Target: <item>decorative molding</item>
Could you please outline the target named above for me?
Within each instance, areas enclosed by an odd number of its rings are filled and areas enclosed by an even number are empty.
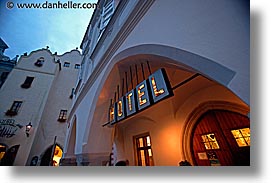
[[[32,54],[42,51],[46,51],[47,52],[52,56],[54,56],[51,52],[50,50],[43,48],[41,49],[36,50],[32,51],[29,55],[21,55],[21,57],[18,62],[21,61],[22,58],[28,58],[32,56],[30,55],[34,55]]]

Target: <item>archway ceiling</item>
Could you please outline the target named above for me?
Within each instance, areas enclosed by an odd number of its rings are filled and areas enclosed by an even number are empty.
[[[112,70],[107,78],[101,91],[97,105],[105,105],[110,103],[110,99],[114,99],[114,93],[117,92],[117,87],[119,84],[119,97],[123,96],[127,91],[129,91],[139,83],[148,78],[150,74],[148,69],[147,62],[149,63],[151,72],[152,73],[161,68],[165,68],[167,74],[171,85],[173,87],[197,73],[186,66],[178,64],[177,62],[168,58],[152,55],[133,55],[135,56],[128,57],[122,60],[116,64]],[[215,83],[202,76],[199,76],[188,84],[192,83],[191,90],[187,91],[188,93],[197,91],[201,89],[209,86]],[[125,77],[125,73],[127,73],[128,86],[128,90],[126,91]],[[130,68],[131,66],[132,73],[133,87],[132,87],[130,75]],[[135,66],[137,66],[138,78],[136,76]],[[144,69],[144,77],[143,77],[141,64]],[[122,82],[124,78],[124,86],[122,86]],[[122,93],[122,88],[124,88],[123,91]]]

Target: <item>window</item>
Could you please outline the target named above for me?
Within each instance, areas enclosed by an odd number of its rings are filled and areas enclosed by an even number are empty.
[[[4,83],[9,73],[10,72],[3,72],[0,77],[0,89],[1,87]]]
[[[244,129],[231,130],[231,132],[233,135],[239,147],[251,146],[250,145],[250,128],[242,128]]]
[[[34,77],[31,77],[27,76],[24,82],[21,86],[22,88],[26,88],[24,89],[30,88],[31,85],[34,79]]]
[[[5,80],[7,77],[9,73],[10,72],[3,72],[1,75],[0,79],[3,80]]]
[[[153,166],[153,157],[152,153],[151,144],[150,136],[148,135],[143,135],[145,136],[140,136],[135,138],[135,141],[137,152],[138,165],[141,166]]]
[[[69,67],[70,65],[70,63],[68,62],[64,62],[64,66],[63,64],[64,67]]]
[[[35,63],[35,66],[39,67],[43,66],[44,61],[44,57],[40,57]]]
[[[75,94],[75,90],[76,89],[72,88],[70,97],[68,98],[72,99],[74,94]]]
[[[6,113],[7,116],[12,116],[17,115],[18,112],[22,104],[22,101],[14,101],[11,107]]]
[[[101,16],[101,20],[99,21],[98,28],[100,29],[97,41],[99,41],[99,40],[101,37],[112,16],[114,12],[114,2],[113,0],[109,0],[108,2],[107,0],[105,4],[104,4]]]
[[[106,26],[108,22],[106,20],[107,18],[109,22],[110,18],[112,15],[114,11],[114,2],[115,1],[111,0],[107,2],[106,2],[103,8],[103,12],[102,14],[104,22],[103,21],[103,26]]]
[[[80,69],[80,64],[75,64],[75,69]]]
[[[67,117],[67,110],[61,110],[59,116],[58,121],[63,122],[65,122]]]
[[[219,149],[219,146],[215,136],[214,133],[212,133],[210,134],[202,135],[201,138],[202,136],[202,140],[204,144],[204,145],[207,150],[212,149]]]

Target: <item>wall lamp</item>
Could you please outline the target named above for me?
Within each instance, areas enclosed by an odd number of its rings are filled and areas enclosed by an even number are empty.
[[[32,125],[30,121],[29,124],[26,125],[26,136],[29,137],[29,133],[32,127]]]

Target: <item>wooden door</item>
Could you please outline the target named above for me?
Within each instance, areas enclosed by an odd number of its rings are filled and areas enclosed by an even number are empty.
[[[250,165],[250,131],[249,118],[245,116],[233,112],[218,110],[213,110],[205,113],[198,121],[194,129],[192,141],[193,158],[194,158],[196,165],[203,166],[212,166],[219,165],[223,166],[246,165]]]

